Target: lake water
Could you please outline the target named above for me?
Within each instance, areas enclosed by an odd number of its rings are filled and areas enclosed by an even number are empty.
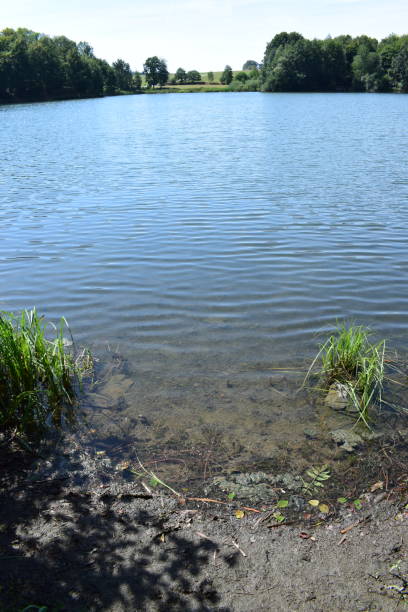
[[[125,444],[141,453],[150,446],[165,461],[171,448],[180,466],[182,452],[202,453],[216,442],[227,460],[243,462],[272,455],[279,445],[299,449],[305,427],[317,422],[315,401],[298,393],[300,373],[316,352],[319,339],[339,319],[350,318],[367,325],[401,351],[408,345],[408,182],[406,155],[408,148],[408,96],[365,94],[205,94],[147,95],[0,107],[1,149],[0,186],[0,308],[14,311],[34,306],[53,320],[66,316],[77,340],[92,347],[100,359],[101,378],[90,397],[89,419],[100,447]]]

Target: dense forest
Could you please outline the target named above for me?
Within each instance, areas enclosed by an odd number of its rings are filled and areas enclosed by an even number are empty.
[[[274,37],[272,41],[267,45],[260,74],[260,88],[265,91],[361,91],[376,92],[393,91],[408,92],[408,35],[398,36],[393,34],[379,42],[375,39],[364,35],[353,38],[347,35],[321,40],[309,40],[295,32],[290,33],[282,32]]]
[[[34,100],[99,96],[124,92],[135,91],[141,88],[141,76],[137,73],[132,73],[128,63],[119,59],[111,65],[107,62],[95,57],[91,46],[85,42],[76,43],[63,36],[51,37],[24,29],[5,29],[0,34],[0,99],[4,101]]]
[[[250,59],[243,66],[243,71],[234,73],[228,64],[219,80],[226,90],[237,91],[274,91],[278,92],[325,91],[408,92],[408,35],[398,36],[393,34],[380,41],[364,35],[356,37],[344,35],[333,38],[308,40],[298,33],[280,32],[267,44],[262,65]],[[9,28],[0,32],[0,101],[42,100],[110,95],[120,93],[152,90],[157,85],[161,88],[169,84],[198,83],[202,78],[197,70],[187,72],[180,67],[174,76],[169,75],[165,61],[155,56],[147,59],[143,66],[144,81],[138,72],[132,72],[128,63],[120,58],[111,65],[106,61],[95,57],[92,47],[86,42],[75,43],[64,36],[51,37],[22,28],[15,30]],[[214,73],[208,72],[208,83],[214,83]]]

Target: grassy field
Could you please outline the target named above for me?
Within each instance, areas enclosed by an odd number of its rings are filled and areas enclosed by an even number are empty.
[[[162,88],[148,89],[147,88],[146,93],[181,93],[204,92],[219,92],[228,91],[228,86],[217,83],[197,83],[199,84],[181,85],[168,85]]]
[[[194,91],[225,91],[226,87],[219,82],[224,71],[213,71],[214,79],[213,83],[208,81],[208,72],[200,72],[202,80],[199,84],[172,85],[168,84],[164,89],[185,92]],[[141,74],[142,78],[142,87],[146,87],[146,83],[145,76]],[[169,83],[175,75],[174,73],[169,73]],[[233,77],[240,72],[240,70],[233,71]],[[251,71],[244,71],[248,73]]]

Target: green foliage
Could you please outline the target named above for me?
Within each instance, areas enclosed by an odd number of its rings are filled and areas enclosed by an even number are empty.
[[[247,91],[245,92],[253,91],[257,91],[259,87],[259,79],[249,79],[243,82],[238,80],[234,79],[230,84],[228,88],[231,91]]]
[[[192,70],[188,72],[186,76],[186,81],[191,84],[194,83],[200,82],[201,80],[201,74],[196,70]]]
[[[119,59],[114,62],[112,66],[115,74],[116,84],[119,90],[128,91],[132,90],[133,86],[133,77],[132,72],[128,63],[121,59]]]
[[[253,60],[247,60],[244,64],[242,68],[243,71],[250,71],[254,69],[256,69],[256,71],[259,67],[259,63]]]
[[[374,345],[370,340],[370,331],[365,327],[341,324],[336,331],[321,347],[318,354],[313,363],[320,357],[321,361],[321,374],[324,378],[325,387],[329,387],[334,383],[340,383],[345,387],[349,399],[358,412],[360,418],[368,427],[368,410],[377,398],[381,401],[381,395],[383,386],[384,370],[385,340]]]
[[[237,81],[243,82],[247,81],[249,77],[247,73],[243,71],[239,71],[234,77],[234,79],[239,80]]]
[[[308,480],[303,479],[303,490],[306,495],[310,495],[316,492],[320,489],[324,487],[324,482],[329,479],[331,475],[327,465],[323,465],[320,467],[310,467],[306,472],[307,477],[308,475]]]
[[[166,84],[169,76],[166,63],[164,59],[160,59],[156,56],[146,58],[145,64],[144,62],[143,70],[147,83],[149,87],[154,87],[158,84],[161,88]]]
[[[232,68],[228,65],[226,65],[224,70],[219,81],[223,84],[229,85],[232,82],[233,78],[233,73]]]
[[[364,35],[353,38],[349,36],[340,36],[323,40],[308,40],[298,33],[281,32],[275,36],[266,48],[261,74],[262,89],[266,91],[384,91],[392,89],[399,91],[408,91],[408,36],[391,35],[379,43],[376,39]]]
[[[9,313],[2,313],[0,320],[0,431],[15,431],[21,434],[31,435],[40,433],[50,425],[60,426],[65,418],[71,419],[76,402],[77,392],[81,376],[81,367],[67,351],[65,346],[64,331],[67,327],[66,320],[62,320],[59,329],[55,331],[55,337],[51,340],[47,338],[49,327],[35,310],[24,311],[19,319]]]
[[[175,82],[182,84],[186,83],[187,78],[187,74],[185,70],[184,69],[180,67],[181,68],[178,68],[175,74]]]
[[[208,82],[212,83],[213,81],[214,83],[214,73],[211,71],[207,73]]]
[[[142,84],[142,78],[139,72],[137,72],[137,71],[133,73],[132,88],[133,89],[136,91],[137,91],[141,90]]]
[[[71,98],[89,96],[99,96],[119,90],[131,91],[134,86],[129,65],[119,59],[112,67],[105,61],[95,57],[91,45],[83,41],[77,44],[63,36],[51,37],[22,28],[15,30],[9,28],[0,32],[0,101],[39,100],[54,98]]]

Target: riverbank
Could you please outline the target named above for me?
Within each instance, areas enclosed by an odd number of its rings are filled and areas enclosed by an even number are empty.
[[[1,447],[0,564],[2,578],[0,596],[1,609],[5,612],[15,612],[29,605],[47,606],[47,611],[85,612],[138,610],[142,611],[187,610],[235,612],[255,609],[283,611],[341,611],[402,609],[407,588],[408,568],[406,533],[408,522],[406,465],[401,462],[399,479],[394,478],[360,492],[361,509],[347,504],[329,515],[306,508],[282,522],[277,521],[273,505],[258,503],[251,510],[239,500],[198,501],[175,496],[141,478],[127,481],[122,471],[117,471],[107,458],[84,447],[79,438],[68,437],[42,451],[43,457],[32,457],[16,445]]]
[[[41,98],[17,99],[0,99],[0,106],[5,106],[17,104],[27,104],[45,102],[65,101],[115,97],[132,95],[153,94],[184,93],[197,93],[232,92],[228,85],[213,85],[199,84],[197,85],[178,85],[165,87],[157,89],[151,88],[147,88],[136,91],[125,91],[97,96],[64,96]]]

